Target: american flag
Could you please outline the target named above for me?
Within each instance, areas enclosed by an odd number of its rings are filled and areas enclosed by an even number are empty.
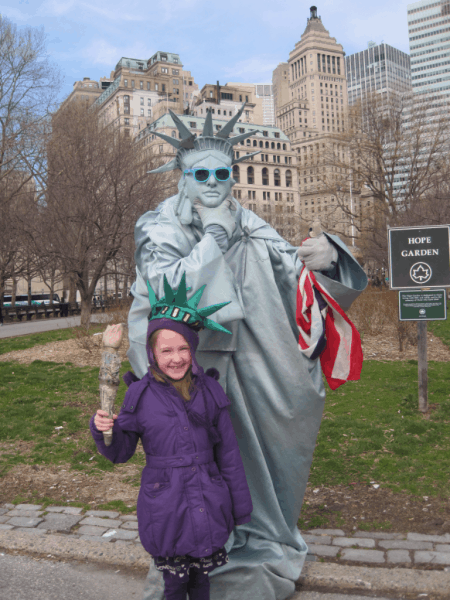
[[[304,266],[300,275],[297,293],[296,321],[299,329],[299,350],[311,359],[320,358],[322,370],[331,389],[335,389],[349,380],[359,380],[363,361],[363,356],[360,336],[356,328],[339,305],[317,281],[313,273]]]

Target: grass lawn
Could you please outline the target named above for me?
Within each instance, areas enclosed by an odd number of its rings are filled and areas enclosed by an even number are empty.
[[[450,308],[450,302],[447,302],[447,319],[438,321],[428,321],[428,329],[440,338],[443,343],[450,347],[450,314],[449,316]]]
[[[448,498],[450,494],[449,474],[450,470],[450,363],[429,362],[429,403],[432,409],[427,419],[417,410],[417,361],[387,362],[368,361],[364,364],[361,381],[348,383],[334,392],[328,390],[324,417],[319,434],[309,479],[311,486],[344,484],[373,481],[396,492],[430,496],[441,495]]]
[[[35,346],[56,341],[62,341],[76,338],[74,331],[78,330],[83,331],[81,327],[69,328],[65,328],[33,334],[8,338],[0,339],[0,355],[3,354],[14,351],[27,349]],[[91,334],[104,330],[104,325],[98,324],[90,327],[89,332]]]
[[[99,454],[88,430],[89,419],[99,406],[99,395],[98,368],[84,368],[74,367],[71,363],[61,364],[40,361],[36,361],[29,365],[23,365],[11,362],[0,362],[0,445],[0,477],[14,465],[22,463],[46,465],[45,464],[69,463],[73,469],[91,472],[97,469],[104,471],[113,469],[114,465]],[[117,411],[124,398],[126,387],[123,383],[120,387],[116,403]],[[131,368],[127,360],[122,365],[122,374]],[[143,461],[142,456],[136,455],[131,461]]]

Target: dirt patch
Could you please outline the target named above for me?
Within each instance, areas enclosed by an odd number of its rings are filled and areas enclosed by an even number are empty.
[[[89,504],[94,508],[98,505],[107,503],[113,500],[121,500],[128,506],[136,506],[140,479],[141,467],[131,464],[117,465],[113,472],[102,472],[87,474],[81,471],[71,470],[69,465],[62,464],[57,466],[39,465],[19,465],[10,470],[1,480],[0,493],[0,502],[10,502],[17,496],[28,498],[34,502],[38,501],[40,496],[52,499],[55,505],[68,502],[81,502],[85,504]]]
[[[381,360],[396,361],[417,360],[417,346],[407,345],[406,349],[400,353],[398,350],[398,341],[395,328],[389,325],[384,325],[382,333],[376,336],[364,335],[362,341],[363,354],[365,360]],[[427,335],[428,346],[427,351],[429,361],[445,362],[450,361],[450,349],[437,337],[428,330]]]
[[[357,483],[350,486],[342,486],[307,488],[301,513],[304,524],[304,531],[315,527],[324,528],[343,529],[347,534],[356,530],[387,531],[406,533],[410,531],[427,534],[441,534],[445,532],[450,532],[450,499],[434,498],[425,496],[421,498],[413,497],[407,494],[393,493],[390,489],[377,488]]]
[[[88,366],[100,368],[102,348],[102,335],[94,335],[82,343],[88,348],[81,347],[80,341],[73,339],[74,340],[57,341],[35,346],[26,350],[15,351],[0,355],[0,361],[6,362],[11,361],[15,361],[21,364],[29,364],[36,360],[60,363],[64,363],[69,362],[78,367]],[[128,341],[124,341],[119,350],[119,355],[122,360],[126,359],[126,353],[129,347]]]

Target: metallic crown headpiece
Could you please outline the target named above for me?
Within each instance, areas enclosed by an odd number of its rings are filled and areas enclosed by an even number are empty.
[[[243,161],[259,153],[259,151],[245,155],[239,158],[234,158],[233,146],[258,132],[260,130],[253,130],[230,138],[229,135],[233,130],[235,124],[241,116],[246,104],[245,102],[233,118],[215,135],[213,131],[212,114],[210,110],[207,113],[202,134],[198,137],[187,128],[173,111],[169,109],[169,112],[180,135],[181,141],[161,133],[154,131],[152,133],[161,138],[177,149],[176,157],[172,160],[158,168],[147,173],[158,173],[171,171],[177,169],[183,170],[182,161],[185,156],[192,152],[197,152],[205,150],[217,150],[230,157],[233,165]]]
[[[176,291],[172,289],[164,274],[164,290],[165,296],[158,301],[148,281],[147,285],[151,310],[148,320],[155,320],[161,318],[165,318],[184,323],[196,331],[206,328],[231,334],[231,332],[214,321],[207,318],[207,317],[220,309],[230,303],[230,301],[221,303],[198,309],[197,307],[207,284],[203,285],[188,301],[185,273],[184,272],[179,286]]]

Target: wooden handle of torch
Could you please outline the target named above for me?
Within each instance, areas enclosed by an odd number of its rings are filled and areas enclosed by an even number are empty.
[[[101,409],[109,413],[108,415],[112,420],[114,411],[114,403],[120,381],[119,377],[121,362],[118,352],[123,336],[123,324],[108,326],[103,335],[103,349],[99,378]],[[105,446],[110,446],[112,442],[113,428],[108,431],[103,433]]]

